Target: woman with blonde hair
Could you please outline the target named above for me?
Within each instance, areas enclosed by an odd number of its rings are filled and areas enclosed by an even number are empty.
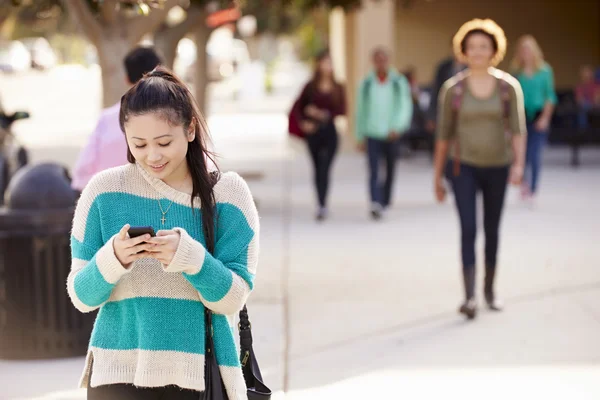
[[[465,294],[465,301],[458,310],[471,320],[476,317],[477,307],[474,291],[475,285],[475,244],[477,225],[477,193],[482,191],[485,240],[485,273],[484,296],[490,310],[500,311],[502,307],[494,292],[500,225],[507,183],[520,184],[523,172],[523,138],[526,134],[522,91],[517,80],[505,72],[494,68],[504,57],[506,49],[506,40],[503,30],[492,20],[475,19],[464,24],[456,34],[453,41],[455,56],[469,68],[445,82],[439,96],[437,135],[435,158],[434,191],[439,202],[443,201],[446,193],[442,180],[444,172],[452,187],[461,227],[462,268]],[[452,161],[446,163],[447,153],[452,148]]]
[[[531,35],[524,35],[517,42],[515,57],[512,62],[513,74],[521,85],[524,95],[524,100],[528,131],[525,172],[525,182],[522,188],[522,197],[526,200],[534,200],[538,185],[541,166],[542,150],[547,140],[547,136],[552,116],[557,99],[554,86],[553,70],[544,60],[543,53],[535,38]]]

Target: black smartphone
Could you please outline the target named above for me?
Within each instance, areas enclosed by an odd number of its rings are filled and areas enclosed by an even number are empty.
[[[130,238],[133,238],[147,234],[150,234],[150,236],[154,237],[155,235],[154,229],[150,226],[145,226],[147,227],[130,227],[128,233]]]

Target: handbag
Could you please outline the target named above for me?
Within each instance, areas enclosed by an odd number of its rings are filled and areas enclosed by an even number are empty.
[[[291,135],[299,138],[305,140],[307,135],[301,128],[300,124],[303,113],[301,106],[302,101],[305,96],[308,95],[308,103],[312,103],[314,99],[314,84],[310,81],[305,87],[302,92],[295,101],[291,109],[288,114],[288,131]]]
[[[272,392],[264,383],[256,357],[253,348],[253,342],[251,330],[251,326],[246,305],[245,304],[239,314],[239,322],[238,326],[240,337],[240,361],[243,374],[247,389],[247,394],[248,400],[270,400]],[[205,306],[205,333],[206,337],[205,366],[205,391],[200,400],[228,400],[228,398],[216,359],[213,337],[212,312]],[[211,255],[214,251],[214,240],[209,240],[207,235],[207,249]],[[205,234],[207,234],[206,227]]]
[[[300,97],[294,103],[288,115],[288,131],[291,136],[297,137],[301,139],[306,139],[306,134],[302,130],[300,126],[300,122],[298,116],[301,114],[299,109],[300,107]]]

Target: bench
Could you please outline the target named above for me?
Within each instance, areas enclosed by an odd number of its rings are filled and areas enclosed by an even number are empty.
[[[580,155],[580,149],[583,147],[600,145],[600,111],[596,110],[588,112],[587,116],[588,120],[588,127],[584,129],[580,127],[578,122],[579,110],[575,100],[574,90],[557,91],[558,99],[558,103],[553,116],[548,139],[549,143],[553,145],[566,145],[570,147],[571,151],[571,166],[576,167],[581,166]]]

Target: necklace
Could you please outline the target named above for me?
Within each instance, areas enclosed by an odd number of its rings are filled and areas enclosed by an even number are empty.
[[[166,215],[170,209],[173,204],[174,200],[172,200],[166,210],[163,210],[162,205],[160,201],[160,199],[157,199],[162,215],[161,219],[161,223],[164,227],[166,220]],[[184,186],[183,184],[182,186]]]
[[[164,227],[166,220],[166,215],[173,203],[173,199],[167,208],[166,211],[164,211],[161,204],[160,199],[157,200],[162,214],[161,221],[161,222]]]

